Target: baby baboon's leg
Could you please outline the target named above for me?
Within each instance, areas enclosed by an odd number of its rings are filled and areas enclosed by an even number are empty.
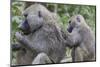
[[[80,47],[77,47],[75,50],[75,60],[73,61],[78,62],[83,61],[83,52]]]
[[[33,64],[41,64],[52,63],[52,62],[48,56],[46,55],[48,54],[43,53],[39,53],[36,57],[32,63]]]

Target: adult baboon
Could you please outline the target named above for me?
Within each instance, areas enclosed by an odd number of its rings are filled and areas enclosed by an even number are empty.
[[[73,61],[91,61],[95,60],[95,38],[93,33],[89,26],[87,25],[85,20],[82,15],[74,15],[76,16],[72,16],[69,21],[69,25],[67,31],[68,29],[69,34],[67,36],[66,40],[67,46],[74,47],[72,51],[72,55]]]
[[[32,64],[32,63],[34,64],[38,64],[53,63],[58,63],[64,58],[66,53],[66,49],[65,45],[63,41],[63,38],[60,31],[60,27],[56,24],[58,21],[58,19],[54,18],[53,12],[52,14],[49,10],[47,10],[43,5],[37,4],[33,4],[35,5],[32,5],[26,9],[23,13],[25,17],[25,21],[19,25],[19,27],[22,31],[22,33],[18,32],[17,31],[15,35],[18,41],[26,50],[26,51],[31,51],[33,58],[34,59],[33,62],[29,63]],[[22,63],[24,61],[20,62],[21,65]],[[31,54],[29,52],[27,53]],[[25,55],[27,55],[26,53]],[[35,54],[35,58],[34,56]]]

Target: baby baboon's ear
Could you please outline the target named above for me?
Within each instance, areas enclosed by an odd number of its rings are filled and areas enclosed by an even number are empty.
[[[81,22],[80,16],[77,16],[76,18],[78,22]]]

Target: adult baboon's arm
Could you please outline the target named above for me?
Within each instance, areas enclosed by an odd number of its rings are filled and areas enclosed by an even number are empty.
[[[17,31],[15,35],[17,39],[22,45],[23,43],[23,46],[30,50],[33,50],[32,44],[30,44],[30,42],[27,38],[23,36],[18,32]]]
[[[21,45],[17,44],[11,44],[11,47],[13,51],[16,51],[21,49],[23,47]]]

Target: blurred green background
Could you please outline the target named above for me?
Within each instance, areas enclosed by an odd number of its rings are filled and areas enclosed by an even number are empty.
[[[96,29],[95,25],[96,27],[96,6],[82,5],[67,4],[60,4],[46,3],[40,3],[43,5],[49,10],[52,12],[56,13],[60,16],[60,20],[63,21],[59,24],[62,24],[63,29],[67,30],[66,29],[68,24],[68,19],[72,16],[78,14],[79,14],[83,15],[87,23],[91,28],[94,32],[94,34],[96,34],[95,29],[96,31],[95,27]],[[16,39],[14,35],[16,31],[18,31],[17,27],[20,22],[22,22],[23,18],[22,13],[26,7],[24,6],[28,5],[24,2],[19,2],[13,1],[11,5],[11,20],[12,18],[11,23],[11,44],[12,44],[16,43]],[[13,60],[12,63],[14,64],[16,61],[16,59],[11,59]],[[12,56],[14,58],[16,54],[16,52],[14,52]],[[29,3],[31,4],[30,1]]]

